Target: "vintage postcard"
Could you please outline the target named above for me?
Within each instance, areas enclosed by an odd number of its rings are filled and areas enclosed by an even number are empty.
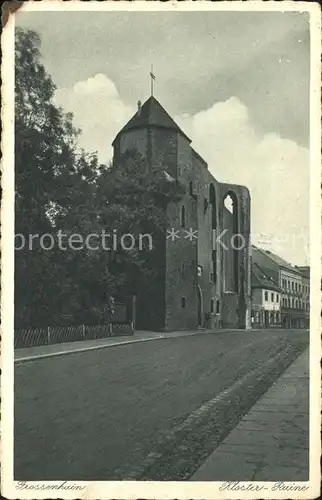
[[[2,133],[1,364],[1,484],[3,497],[14,499],[291,499],[312,499],[320,496],[321,314],[321,13],[317,2],[65,2],[51,1],[7,4],[3,10],[2,61]]]

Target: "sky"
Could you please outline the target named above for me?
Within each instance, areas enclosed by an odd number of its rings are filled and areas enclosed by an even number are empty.
[[[250,189],[252,201],[252,243],[275,252],[292,264],[305,265],[309,263],[308,227],[309,215],[309,78],[310,71],[309,22],[308,13],[292,12],[91,12],[20,12],[16,13],[16,25],[40,33],[42,61],[56,85],[55,101],[67,111],[74,112],[74,124],[82,129],[81,144],[88,151],[97,151],[101,162],[107,163],[112,155],[111,143],[117,133],[137,109],[137,100],[145,101],[150,95],[150,68],[152,63],[156,77],[154,95],[191,139],[193,148],[208,162],[209,169],[218,181],[245,185]]]

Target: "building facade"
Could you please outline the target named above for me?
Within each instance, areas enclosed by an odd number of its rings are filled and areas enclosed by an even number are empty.
[[[309,323],[310,301],[309,299],[310,291],[310,272],[309,267],[301,267],[293,266],[280,257],[270,251],[257,248],[258,247],[252,246],[252,263],[261,267],[264,271],[280,289],[280,320],[282,328],[309,328]]]
[[[289,270],[281,269],[281,278],[283,294],[282,297],[282,323],[285,328],[309,328],[310,296],[310,277],[309,268],[305,268],[295,267],[293,272]]]
[[[159,282],[155,284],[155,291],[147,294],[142,289],[137,297],[137,328],[159,330],[169,330],[203,328],[249,328],[251,307],[250,266],[250,194],[246,187],[234,184],[224,184],[217,181],[209,171],[207,163],[191,146],[191,141],[172,119],[158,101],[152,95],[143,105],[139,104],[137,112],[117,135],[113,143],[114,151],[114,161],[116,165],[126,151],[135,149],[146,161],[150,175],[155,170],[164,171],[165,175],[184,186],[185,192],[178,201],[169,203],[165,206],[169,228],[180,236],[172,238],[165,234],[162,242],[163,248],[160,256],[162,271]]]
[[[278,285],[271,276],[267,275],[264,269],[254,262],[252,264],[252,280],[251,284],[252,290],[252,315],[251,320],[253,328],[277,328],[281,327],[281,290]]]

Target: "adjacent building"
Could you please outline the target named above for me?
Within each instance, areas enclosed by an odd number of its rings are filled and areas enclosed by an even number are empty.
[[[309,323],[310,301],[309,302],[310,290],[310,271],[309,267],[303,267],[293,266],[282,258],[270,251],[261,249],[254,246],[252,248],[252,270],[260,269],[276,288],[275,292],[279,291],[279,302],[280,322],[281,328],[309,328]],[[256,290],[256,278],[253,276],[254,289],[252,283],[252,289]]]
[[[252,262],[252,269],[251,285],[252,291],[252,317],[251,319],[253,328],[262,328],[281,327],[281,290],[277,283],[267,271],[255,262]]]
[[[234,184],[221,183],[209,172],[207,163],[191,146],[191,140],[180,128],[155,98],[151,96],[144,104],[138,103],[138,110],[117,135],[113,143],[115,164],[119,164],[123,154],[132,149],[137,150],[145,160],[150,174],[157,170],[184,186],[186,192],[178,201],[169,203],[165,206],[169,227],[173,234],[164,234],[160,259],[161,276],[148,292],[143,289],[139,291],[136,304],[136,326],[141,329],[168,330],[204,328],[250,328],[251,299],[250,260],[250,194],[246,187]]]

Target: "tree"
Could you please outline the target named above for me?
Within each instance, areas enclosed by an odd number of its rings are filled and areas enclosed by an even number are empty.
[[[184,188],[160,168],[149,168],[144,158],[135,150],[127,150],[117,162],[111,165],[99,178],[97,189],[97,206],[101,206],[98,212],[100,224],[111,232],[116,228],[119,235],[130,233],[137,243],[141,241],[141,246],[136,245],[131,251],[119,248],[108,255],[101,255],[109,269],[110,274],[114,275],[117,286],[117,292],[121,294],[138,294],[143,290],[152,297],[156,289],[155,283],[161,283],[161,275],[163,271],[167,220],[166,208],[168,203],[178,200],[184,194]],[[148,235],[152,238],[140,238],[144,235]],[[101,269],[105,264],[101,263]]]
[[[80,131],[73,126],[71,114],[66,113],[54,103],[55,86],[41,62],[39,37],[34,31],[27,31],[17,28],[15,43],[15,215],[16,224],[14,231],[28,242],[31,235],[40,235],[49,234],[55,237],[58,229],[69,227],[69,232],[92,225],[94,208],[90,204],[95,192],[95,180],[98,174],[98,163],[95,155],[89,155],[78,148],[77,142]],[[75,256],[72,252],[64,253],[55,246],[51,251],[42,250],[38,242],[34,240],[32,249],[25,247],[16,251],[15,268],[15,285],[16,325],[60,323],[62,314],[66,311],[73,314],[79,307],[79,289],[75,267]]]
[[[183,188],[162,169],[154,168],[150,171],[144,158],[135,150],[127,151],[118,162],[108,166],[100,165],[96,154],[85,152],[78,147],[79,130],[73,125],[73,117],[54,103],[55,85],[41,62],[39,37],[35,32],[18,29],[16,30],[15,135],[15,199],[16,233],[27,242],[31,235],[48,235],[46,240],[56,242],[50,250],[44,250],[37,239],[33,240],[32,250],[28,245],[16,250],[15,269],[15,314],[16,326],[31,326],[70,323],[99,323],[105,318],[110,297],[124,297],[144,290],[153,297],[156,289],[150,284],[158,282],[162,268],[166,225],[166,207],[169,202],[177,200],[184,192]],[[137,243],[140,235],[149,234],[152,238],[152,250],[148,238],[141,241],[141,248],[136,244],[131,250],[119,247],[106,250],[100,244],[97,249],[90,248],[62,250],[57,244],[57,235],[60,230],[66,237],[77,234],[85,237],[91,233],[99,235],[104,232],[119,236],[130,233]]]

